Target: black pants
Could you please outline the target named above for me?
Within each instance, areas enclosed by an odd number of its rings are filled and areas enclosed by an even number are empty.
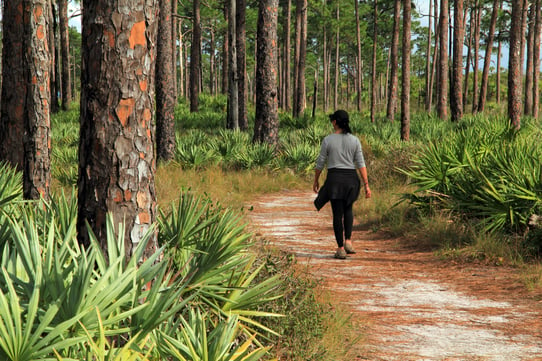
[[[333,227],[336,240],[338,247],[343,247],[345,239],[350,239],[351,237],[353,225],[353,204],[351,203],[347,207],[347,201],[340,199],[331,199],[331,203],[333,218]]]

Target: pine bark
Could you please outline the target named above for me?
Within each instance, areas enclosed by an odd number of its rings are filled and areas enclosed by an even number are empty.
[[[478,111],[483,112],[485,107],[487,95],[487,91],[489,80],[489,73],[492,53],[493,51],[494,36],[498,14],[500,0],[494,0],[493,3],[492,13],[488,33],[486,48],[485,53],[484,65],[481,82],[480,93],[478,105]]]
[[[378,24],[378,1],[374,0],[374,4],[373,13],[374,17],[373,22],[373,44],[372,55],[371,90],[371,103],[370,114],[371,122],[374,123],[375,121],[376,106],[377,90],[376,67],[377,56]]]
[[[533,105],[533,65],[534,57],[533,53],[534,49],[534,26],[535,14],[534,3],[530,3],[528,14],[527,31],[527,47],[525,75],[524,96],[524,114],[528,115],[532,115]]]
[[[238,95],[238,118],[239,128],[242,130],[248,130],[247,107],[246,63],[246,0],[237,0],[236,9],[236,33],[237,67]]]
[[[193,0],[192,38],[190,57],[190,109],[191,112],[197,112],[199,108],[199,93],[201,89],[200,80],[201,56],[201,25],[200,4],[200,0]]]
[[[160,12],[158,26],[156,69],[156,143],[157,159],[167,161],[173,159],[175,152],[175,121],[174,117],[175,107],[175,85],[173,79],[174,70],[173,34],[173,20],[171,11],[172,7],[172,0],[160,0]]]
[[[60,112],[59,98],[61,90],[60,78],[61,74],[59,63],[60,64],[59,60],[61,57],[59,49],[59,44],[57,45],[59,36],[55,36],[58,32],[58,27],[56,7],[54,6],[49,6],[47,11],[48,21],[47,20],[48,27],[47,32],[48,36],[49,54],[50,61],[49,68],[49,77],[50,85],[49,83],[50,95],[50,111],[54,114]]]
[[[26,96],[25,117],[24,153],[23,192],[25,199],[49,198],[51,176],[50,171],[51,161],[50,110],[49,69],[50,61],[47,32],[48,26],[48,15],[50,10],[48,0],[34,0],[26,6],[28,25],[25,30],[25,49],[26,55],[23,62],[27,70],[26,81],[29,86]]]
[[[61,61],[62,66],[61,73],[61,89],[62,99],[61,106],[64,111],[68,110],[71,100],[71,80],[70,69],[69,46],[69,34],[68,11],[68,0],[57,0],[59,11],[59,25],[60,39]]]
[[[155,181],[156,159],[154,149],[155,131],[153,123],[155,92],[155,70],[158,6],[158,0],[83,0],[84,9],[82,25],[82,82],[80,128],[78,194],[78,221],[77,225],[79,242],[89,245],[87,222],[101,244],[102,248],[106,249],[106,215],[111,212],[115,225],[125,223],[124,241],[128,256],[150,229],[156,218],[156,202]],[[154,252],[156,241],[154,236],[146,252]]]
[[[236,0],[229,0],[229,6],[228,10],[229,12],[228,33],[229,53],[227,53],[229,66],[228,73],[228,87],[227,118],[226,125],[228,129],[239,130],[239,106],[238,75],[237,52],[236,29]]]
[[[305,101],[305,97],[306,93],[305,88],[306,49],[307,45],[307,0],[296,0],[296,41],[299,41],[296,45],[297,52],[296,53],[296,66],[294,92],[293,117],[297,117],[303,115],[306,106]]]
[[[394,121],[396,108],[397,108],[398,88],[398,68],[400,27],[401,5],[401,0],[394,0],[394,12],[393,25],[392,40],[390,52],[390,71],[388,87],[388,99],[386,116],[389,121]]]
[[[454,0],[454,22],[453,45],[452,74],[452,85],[450,101],[451,109],[451,117],[452,121],[457,121],[461,120],[464,111],[463,106],[463,90],[462,92],[463,84],[463,47],[464,37],[463,0]]]
[[[448,88],[449,84],[448,61],[448,23],[449,19],[448,4],[448,0],[441,0],[440,15],[440,31],[439,38],[440,36],[439,55],[439,72],[438,93],[437,110],[439,118],[445,120],[448,118]]]
[[[286,0],[286,5],[284,8],[284,13],[283,42],[283,83],[283,98],[284,96],[283,106],[284,110],[288,111],[291,110],[291,65],[291,30],[290,32],[291,24],[291,0]],[[325,35],[325,28],[324,33]]]
[[[472,52],[473,32],[474,31],[472,23],[472,19],[475,17],[474,12],[474,7],[470,11],[471,26],[469,28],[468,40],[467,45],[467,53],[465,69],[464,83],[463,96],[464,109],[468,103],[469,85],[469,80],[471,65]]]
[[[258,16],[257,37],[257,57],[256,80],[256,101],[254,134],[253,141],[255,142],[266,143],[275,146],[278,144],[278,128],[279,124],[278,115],[277,76],[278,61],[277,56],[277,30],[278,8],[278,0],[260,0]]]
[[[403,0],[403,25],[402,56],[402,80],[401,103],[401,140],[408,141],[410,134],[410,77],[411,37],[411,0]]]
[[[540,54],[542,25],[542,21],[541,0],[535,0],[535,7],[536,8],[535,15],[535,23],[533,53],[533,72],[534,70],[533,79],[533,109],[532,116],[537,119],[539,114],[540,98],[539,82],[540,76]]]
[[[470,20],[474,25],[473,44],[474,49],[472,61],[473,61],[473,84],[472,97],[473,101],[472,106],[472,112],[475,113],[478,109],[478,98],[479,90],[478,92],[479,82],[478,72],[479,66],[479,61],[478,63],[479,55],[480,32],[481,22],[482,6],[478,0],[475,3],[475,18]]]
[[[510,38],[509,63],[508,67],[509,71],[508,80],[508,115],[512,127],[519,130],[521,126],[522,100],[521,101],[522,89],[521,51],[522,37],[522,16],[524,4],[524,0],[512,0],[512,7],[510,31]]]
[[[49,46],[50,24],[50,8],[47,0],[35,0],[31,2],[23,1],[5,1],[3,11],[3,47],[2,68],[9,71],[2,71],[2,96],[0,130],[0,159],[6,161],[23,173],[23,194],[26,199],[49,198],[51,177],[50,172],[50,152],[50,65]]]
[[[362,69],[361,65],[362,59],[362,47],[360,25],[360,20],[359,7],[358,0],[354,0],[355,6],[356,30],[357,50],[356,73],[356,90],[357,94],[356,98],[357,102],[357,108],[358,112],[361,112],[362,106],[362,86],[361,82],[362,76]]]
[[[7,162],[21,172],[24,167],[24,158],[23,145],[23,136],[25,132],[25,103],[28,84],[25,77],[25,68],[23,62],[25,53],[24,36],[25,27],[24,20],[25,16],[23,4],[23,0],[3,1],[3,21],[2,34],[3,38],[2,61],[2,70],[9,69],[9,71],[2,71],[2,85],[0,131],[0,159]]]
[[[337,27],[336,32],[335,52],[334,73],[335,71],[334,82],[334,109],[338,109],[339,87],[340,75],[339,71],[340,49],[340,28],[339,24],[340,16],[340,10],[339,3],[337,3],[336,14]]]
[[[431,13],[433,5],[433,1],[431,0],[429,1],[428,20],[427,42],[426,51],[426,57],[425,80],[425,108],[426,112],[431,112],[431,97],[432,93],[431,78],[431,55],[432,33],[432,18]]]

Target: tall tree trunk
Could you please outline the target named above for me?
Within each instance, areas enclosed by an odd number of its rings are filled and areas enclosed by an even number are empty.
[[[173,84],[173,90],[174,104],[177,104],[178,99],[177,72],[177,38],[176,40],[178,25],[177,19],[178,5],[178,1],[171,1],[171,15],[172,13],[171,28],[172,26],[171,32],[172,62],[173,66],[171,75]]]
[[[472,23],[472,19],[475,17],[474,12],[474,8],[471,8],[470,13],[470,18],[471,20],[469,28],[468,40],[467,49],[467,56],[465,66],[465,74],[463,94],[463,100],[464,108],[466,108],[468,103],[469,85],[469,79],[471,64],[472,49],[473,35],[474,37],[473,31],[474,31]]]
[[[480,95],[478,105],[478,112],[483,112],[484,111],[487,95],[487,91],[489,80],[489,74],[492,52],[494,40],[494,36],[495,30],[499,7],[500,0],[494,0],[493,3],[492,13],[490,22],[485,53],[484,65],[481,82]]]
[[[78,194],[78,218],[77,225],[79,242],[89,245],[87,221],[104,250],[106,246],[106,215],[111,212],[115,225],[125,224],[124,242],[127,255],[131,255],[133,250],[151,228],[156,219],[156,202],[155,181],[156,159],[154,149],[154,132],[153,119],[155,91],[154,78],[156,52],[155,48],[158,17],[158,0],[122,0],[102,0],[83,0],[84,9],[82,25],[82,82],[80,128]],[[148,246],[146,256],[156,248],[156,236]],[[108,41],[101,41],[105,35]]]
[[[410,133],[410,66],[411,38],[411,0],[403,0],[403,34],[402,47],[403,51],[402,58],[402,80],[401,103],[401,140],[408,141]]]
[[[201,89],[200,80],[201,56],[201,27],[200,4],[200,0],[193,0],[192,38],[190,58],[190,112],[197,112],[199,108],[199,93]]]
[[[497,50],[496,77],[496,103],[499,104],[501,100],[501,62],[502,44],[501,35],[499,32],[499,36]]]
[[[284,100],[283,105],[285,110],[288,111],[291,109],[291,34],[290,30],[291,24],[291,0],[286,0],[286,5],[284,8],[284,15],[285,21],[283,29],[284,44],[283,51],[283,92]],[[325,38],[325,28],[324,30],[324,40]]]
[[[64,111],[68,110],[71,100],[71,88],[70,69],[69,46],[69,35],[68,12],[68,0],[57,0],[59,11],[59,21],[60,41],[61,57],[62,67],[61,76],[62,92],[61,90],[62,98],[62,108]]]
[[[523,75],[523,70],[524,72],[523,64],[525,64],[525,60],[526,40],[526,33],[528,18],[528,13],[529,5],[531,0],[523,0],[522,22],[521,31],[522,36],[521,37],[521,43],[520,58],[522,66],[521,67],[522,77]]]
[[[398,54],[400,31],[401,1],[402,0],[394,0],[394,14],[393,23],[392,42],[390,52],[390,57],[389,61],[390,65],[390,74],[388,86],[387,118],[393,122],[395,117],[395,113],[397,106],[398,88],[398,61],[399,57]],[[428,63],[428,69],[429,67],[429,61]],[[429,83],[427,82],[427,88]]]
[[[448,65],[448,21],[449,17],[448,8],[448,0],[441,0],[440,15],[440,28],[439,67],[439,77],[438,88],[439,86],[438,97],[437,110],[439,118],[445,120],[448,118],[448,83],[449,74]]]
[[[329,106],[329,90],[330,68],[329,70],[330,63],[328,53],[327,28],[326,23],[324,23],[323,28],[323,39],[322,50],[323,56],[322,54],[323,64],[323,104],[324,112],[327,113]],[[324,10],[326,7],[327,0],[323,0],[323,4]]]
[[[299,44],[296,44],[296,48],[298,48],[298,52],[296,56],[296,69],[293,111],[294,118],[303,115],[305,108],[305,79],[306,57],[307,35],[307,0],[296,0],[296,29],[299,33],[295,37],[299,40]]]
[[[175,107],[175,87],[173,79],[174,70],[173,36],[173,20],[171,11],[172,7],[172,0],[159,0],[160,12],[158,26],[156,70],[156,150],[158,159],[166,161],[173,159],[175,152],[175,121],[174,117]]]
[[[521,99],[522,89],[521,52],[522,24],[522,16],[524,4],[524,0],[512,0],[512,10],[510,30],[510,40],[509,61],[508,70],[509,68],[508,81],[508,115],[512,127],[519,130],[521,126],[521,108],[522,103]]]
[[[299,94],[297,90],[299,74],[298,73],[299,69],[301,36],[302,28],[302,11],[300,3],[300,0],[296,0],[295,25],[295,30],[294,57],[293,90],[293,96],[292,113],[293,117],[299,116],[296,109],[298,101],[297,98]]]
[[[361,112],[362,106],[362,86],[361,82],[362,76],[361,78],[362,69],[361,65],[362,57],[362,46],[361,39],[360,22],[360,18],[358,0],[354,0],[355,7],[356,27],[357,52],[356,71],[356,81],[357,103],[357,108],[358,112]]]
[[[239,93],[237,53],[236,28],[236,0],[229,0],[229,12],[228,35],[229,51],[228,55],[229,59],[228,89],[227,124],[227,128],[237,130],[239,129]]]
[[[24,0],[3,1],[3,9],[2,34],[3,38],[2,59],[2,85],[0,129],[0,160],[8,162],[12,166],[23,172],[24,164],[23,142],[25,131],[26,95],[28,91],[28,84],[25,77],[25,68],[23,62],[25,58],[25,47],[24,36],[25,26]]]
[[[534,3],[531,3],[530,5],[528,17],[528,25],[527,29],[528,33],[527,38],[527,57],[525,74],[524,99],[524,114],[528,115],[532,115],[533,102],[532,93],[533,85],[533,62],[534,58],[533,54],[534,40],[534,28],[535,14]]]
[[[462,95],[463,81],[463,49],[464,37],[463,0],[454,0],[454,28],[453,43],[452,88],[450,100],[451,108],[451,115],[452,121],[460,121],[463,115],[463,99]]]
[[[533,109],[532,116],[538,119],[540,100],[539,80],[540,78],[540,53],[542,25],[542,17],[541,10],[542,0],[535,0],[535,29],[533,53]]]
[[[318,90],[318,71],[319,70],[315,69],[314,79],[313,94],[312,111],[311,115],[314,120],[315,117],[317,104]]]
[[[222,62],[222,84],[221,88],[223,94],[226,94],[228,90],[229,65],[229,58],[228,54],[230,53],[230,47],[229,36],[225,33],[223,40],[223,48],[222,55],[223,53]],[[230,0],[226,0],[224,3],[224,16],[226,24],[229,24],[230,20],[230,12],[229,8]]]
[[[478,86],[479,61],[478,63],[479,55],[480,31],[481,24],[482,10],[482,4],[477,0],[475,2],[476,15],[474,19],[471,19],[471,23],[474,22],[474,36],[473,41],[474,45],[473,62],[473,86],[472,97],[473,101],[472,108],[472,112],[475,113],[478,108]]]
[[[278,129],[279,125],[278,114],[277,81],[276,77],[277,71],[277,29],[278,7],[278,0],[260,0],[259,5],[257,33],[257,57],[256,82],[256,104],[255,115],[254,142],[260,142],[267,143],[274,146],[278,145]]]
[[[236,35],[237,67],[238,89],[238,104],[239,128],[242,130],[248,130],[247,106],[246,65],[246,0],[237,0],[236,9]]]
[[[439,69],[440,37],[440,21],[438,0],[435,0],[434,9],[433,7],[434,15],[434,22],[435,44],[433,54],[432,69],[430,89],[431,89],[430,98],[430,109],[433,102],[433,94],[434,98],[438,99],[439,88],[438,86],[434,87],[434,84],[439,84]]]
[[[427,41],[426,54],[425,85],[425,108],[426,112],[431,112],[431,96],[432,92],[431,81],[431,55],[432,33],[432,18],[431,13],[433,4],[433,0],[429,0],[428,21]]]
[[[334,89],[334,109],[338,109],[338,99],[339,85],[340,77],[339,68],[339,64],[340,56],[339,58],[340,50],[340,28],[339,24],[340,12],[339,3],[337,3],[336,13],[337,27],[336,31],[335,54],[335,66]]]
[[[182,18],[179,21],[178,31],[179,47],[179,52],[178,56],[179,60],[179,79],[178,92],[179,96],[184,98],[186,94],[185,79],[184,75],[185,73],[185,64],[184,57],[185,59],[184,44],[184,38],[182,30]]]
[[[217,96],[216,70],[216,56],[215,54],[216,50],[215,45],[216,41],[215,36],[215,28],[216,24],[214,21],[210,31],[210,37],[209,48],[210,46],[209,53],[210,51],[209,58],[209,80],[210,94]]]
[[[373,13],[374,17],[373,28],[373,38],[372,61],[372,65],[371,88],[371,105],[370,114],[371,122],[374,123],[375,121],[376,106],[377,88],[376,70],[377,52],[377,44],[378,36],[377,38],[378,30],[378,1],[374,0],[374,4]]]
[[[60,68],[59,63],[60,55],[58,50],[59,46],[57,45],[59,36],[57,36],[58,32],[57,12],[55,6],[51,5],[48,9],[47,15],[49,20],[47,21],[48,27],[47,31],[48,37],[49,52],[50,56],[49,77],[50,85],[49,83],[50,95],[50,109],[51,113],[56,113],[60,110],[59,97],[61,89]]]
[[[50,63],[48,41],[48,16],[50,10],[48,0],[32,0],[28,5],[25,17],[28,22],[25,28],[25,58],[23,62],[26,70],[25,79],[29,86],[26,94],[25,119],[24,151],[23,192],[25,199],[49,198],[51,177],[50,170],[51,163],[50,112],[49,106],[50,102],[49,75],[48,71]]]

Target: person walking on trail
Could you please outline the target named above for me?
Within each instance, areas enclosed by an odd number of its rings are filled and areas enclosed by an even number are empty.
[[[345,259],[347,254],[355,254],[351,239],[353,224],[353,204],[359,196],[361,186],[360,177],[364,186],[366,199],[371,197],[371,192],[368,181],[366,166],[359,139],[352,134],[349,124],[349,114],[343,110],[338,110],[329,116],[334,131],[323,139],[319,155],[316,161],[313,191],[318,194],[313,203],[318,211],[329,201],[332,208],[334,233],[338,248],[335,253],[334,258]],[[320,176],[327,163],[327,176],[324,184],[320,189],[319,180]]]

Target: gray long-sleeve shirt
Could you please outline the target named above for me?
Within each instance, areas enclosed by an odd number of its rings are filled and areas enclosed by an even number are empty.
[[[335,168],[346,169],[358,169],[366,166],[360,142],[358,138],[352,134],[338,134],[334,133],[327,136],[323,139],[321,146],[320,153],[316,161],[316,169],[321,170],[322,171],[327,162],[327,169]]]

